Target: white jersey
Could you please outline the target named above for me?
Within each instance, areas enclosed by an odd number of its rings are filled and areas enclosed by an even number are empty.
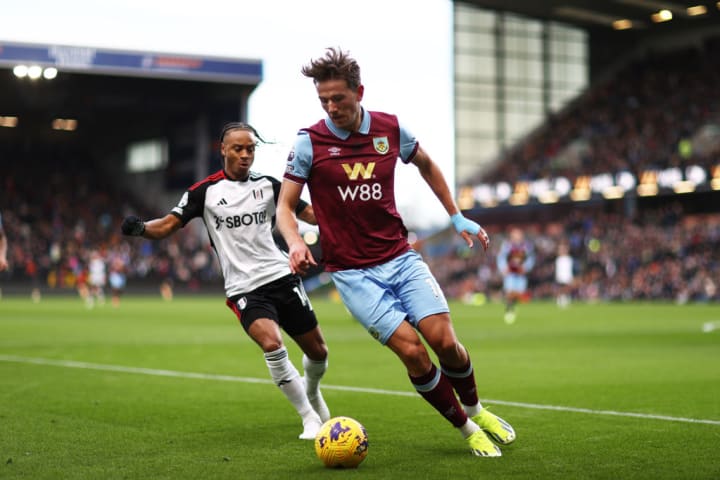
[[[91,285],[99,287],[104,287],[106,283],[106,265],[104,260],[99,256],[93,256],[90,261],[88,267],[89,273],[88,280]]]
[[[202,217],[213,247],[219,259],[225,283],[226,296],[230,297],[252,291],[268,283],[290,274],[287,254],[278,247],[272,233],[280,182],[272,177],[251,172],[249,178],[244,181],[230,180],[222,169],[189,188],[171,212],[179,218],[184,226],[194,217]],[[301,201],[298,205],[298,213],[306,208],[307,203]]]
[[[560,255],[556,258],[555,267],[555,279],[557,283],[562,284],[568,284],[572,283],[573,279],[573,259],[569,255],[565,254],[564,255]]]

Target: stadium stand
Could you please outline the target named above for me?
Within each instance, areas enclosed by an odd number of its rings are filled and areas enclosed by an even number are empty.
[[[643,172],[696,165],[704,169],[707,180],[701,192],[679,195],[666,191],[664,195],[642,198],[630,190],[625,197],[615,201],[599,198],[583,203],[564,202],[543,206],[538,204],[512,207],[484,208],[476,203],[469,211],[492,233],[493,248],[489,255],[471,255],[456,241],[451,249],[440,249],[426,240],[424,247],[431,265],[450,297],[470,300],[477,293],[499,301],[502,280],[494,264],[496,252],[511,222],[520,223],[536,245],[537,263],[529,278],[532,298],[555,298],[558,288],[553,281],[555,256],[559,242],[569,242],[575,262],[574,298],[585,301],[654,300],[661,299],[679,302],[720,300],[720,255],[717,247],[720,240],[719,192],[709,186],[720,165],[720,144],[717,133],[720,122],[720,100],[712,93],[720,78],[720,41],[714,37],[697,46],[649,55],[630,64],[614,76],[595,86],[502,157],[494,168],[475,181],[488,184],[565,177],[574,182],[578,177],[629,171],[640,182]],[[447,237],[439,242],[452,242]]]
[[[526,223],[521,226],[535,246],[536,266],[529,275],[529,297],[536,299],[555,299],[559,288],[554,282],[554,263],[559,243],[567,242],[574,260],[575,280],[572,290],[573,299],[583,301],[664,300],[678,303],[720,301],[720,252],[717,247],[720,241],[720,213],[687,214],[678,203],[671,203],[665,207],[648,210],[632,219],[621,213],[612,213],[579,211],[566,220],[549,223]],[[487,254],[470,254],[464,244],[456,242],[442,251],[432,251],[432,246],[426,244],[422,248],[433,271],[449,297],[472,301],[476,293],[495,301],[501,301],[502,278],[495,265],[495,255],[507,229],[503,226],[493,225],[492,247]],[[440,243],[449,242],[443,238]]]
[[[553,279],[553,263],[559,242],[568,242],[576,264],[573,297],[581,301],[664,300],[679,302],[720,301],[720,205],[717,192],[666,195],[647,200],[599,200],[582,207],[571,203],[473,211],[491,235],[493,247],[485,254],[470,255],[460,240],[446,230],[417,243],[450,298],[467,299],[478,293],[493,299],[500,295],[501,280],[495,266],[495,253],[510,223],[521,224],[536,247],[537,264],[530,276],[531,298],[552,298],[557,294]],[[100,251],[109,264],[114,259],[126,265],[129,291],[138,286],[155,290],[162,282],[170,282],[179,288],[220,290],[220,274],[214,252],[201,235],[181,235],[162,242],[128,242],[119,235],[119,224],[129,211],[151,218],[167,212],[138,198],[105,169],[85,167],[98,159],[87,159],[82,151],[50,149],[29,154],[22,148],[12,149],[5,143],[0,154],[0,203],[9,244],[9,271],[1,275],[4,292],[31,290],[74,292],[83,281],[91,252]],[[718,143],[693,143],[691,150],[679,148],[685,138],[700,142],[700,132],[709,125],[720,125],[720,101],[714,91],[720,79],[720,42],[716,39],[694,48],[663,55],[655,54],[634,63],[588,92],[575,104],[510,152],[483,181],[531,179],[545,176],[591,174],[611,170],[628,170],[637,175],[648,166],[667,167],[691,162],[711,171],[718,166]],[[582,141],[582,154],[570,162],[560,153]]]
[[[212,288],[222,292],[213,252],[195,227],[188,228],[192,233],[164,243],[138,242],[131,247],[120,235],[119,223],[130,212],[154,216],[168,212],[185,188],[218,167],[217,145],[210,136],[227,120],[245,116],[248,96],[262,79],[262,61],[257,59],[232,59],[157,52],[140,52],[62,45],[29,44],[0,41],[0,128],[0,145],[0,204],[10,240],[10,271],[1,275],[3,293],[32,291],[35,297],[42,292],[84,290],[90,254],[98,251],[111,269],[127,271],[129,290],[151,286],[156,293],[159,282],[193,289]],[[33,64],[55,74],[31,79],[15,69]],[[134,159],[144,160],[132,169],[128,167]]]
[[[84,174],[66,173],[66,163],[59,169],[54,162],[41,160],[16,161],[2,167],[3,184],[0,193],[0,204],[12,206],[3,211],[4,225],[10,242],[9,259],[10,269],[7,277],[27,290],[31,286],[42,291],[74,291],[87,275],[88,265],[92,251],[98,251],[109,266],[114,260],[124,263],[131,286],[153,287],[153,292],[161,282],[169,280],[179,288],[185,287],[198,289],[205,281],[212,287],[219,285],[219,268],[210,247],[199,241],[197,235],[185,235],[168,242],[147,241],[130,243],[120,235],[119,224],[128,212],[143,212],[149,217],[159,214],[146,205],[130,203],[121,199],[132,198],[128,193],[120,190],[109,177],[96,170],[85,170]],[[38,188],[37,170],[43,172],[42,188]],[[5,291],[11,291],[10,285],[5,281]]]
[[[5,277],[26,286],[32,285],[44,291],[74,292],[83,277],[92,251],[100,251],[108,263],[115,257],[126,263],[130,287],[142,286],[155,292],[162,281],[170,279],[178,289],[213,288],[219,284],[220,274],[214,254],[209,245],[198,240],[198,235],[181,235],[167,242],[146,241],[130,243],[119,235],[119,223],[128,211],[144,212],[148,218],[159,214],[146,206],[117,200],[125,197],[107,177],[91,174],[70,176],[40,160],[36,162],[14,162],[11,170],[4,164],[0,204],[14,206],[3,211],[4,224],[10,243],[9,257],[10,271]],[[615,301],[631,299],[662,299],[680,302],[720,300],[720,214],[709,211],[691,211],[679,201],[662,205],[639,209],[634,217],[626,216],[620,204],[615,212],[605,209],[577,209],[565,220],[529,223],[523,225],[536,248],[537,264],[530,276],[530,290],[533,298],[553,298],[557,290],[553,282],[553,264],[558,243],[567,240],[576,263],[576,284],[573,291],[574,299],[588,301]],[[500,294],[501,279],[495,267],[494,256],[506,230],[506,224],[488,224],[492,239],[492,249],[486,254],[469,255],[464,243],[450,235],[428,240],[419,246],[449,297],[462,299],[479,292],[492,299]],[[46,170],[48,179],[40,190],[32,173],[38,169]]]
[[[629,65],[603,84],[594,87],[570,108],[550,119],[543,127],[501,159],[494,170],[483,177],[482,182],[511,181],[563,177],[573,180],[579,176],[628,171],[639,177],[647,170],[696,164],[708,169],[714,166],[720,151],[720,143],[705,144],[701,135],[704,129],[720,125],[720,100],[714,93],[720,77],[720,52],[714,39],[700,46],[649,55]],[[679,148],[684,140],[695,140],[695,147],[685,152]]]

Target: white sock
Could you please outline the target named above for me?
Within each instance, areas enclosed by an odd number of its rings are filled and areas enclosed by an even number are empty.
[[[469,418],[468,418],[466,422],[462,427],[457,427],[463,436],[463,438],[467,438],[481,428],[478,425]]]
[[[304,355],[303,356],[302,360],[304,371],[306,392],[313,393],[319,390],[319,383],[327,368],[327,359],[320,361],[315,361]]]
[[[465,405],[463,404],[462,406],[466,413],[469,417],[472,417],[480,413],[483,408],[480,402],[479,402],[475,405],[471,406]]]
[[[303,360],[305,388],[308,399],[313,408],[318,414],[323,422],[330,419],[330,413],[319,388],[319,383],[327,368],[327,359],[320,361],[315,361],[303,354]]]
[[[307,398],[302,380],[295,366],[290,362],[287,351],[285,347],[281,347],[280,349],[270,352],[264,354],[265,360],[270,372],[271,378],[288,399],[302,418],[304,423],[310,418],[317,416]]]

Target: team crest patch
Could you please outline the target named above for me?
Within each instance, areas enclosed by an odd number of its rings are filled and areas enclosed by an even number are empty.
[[[386,154],[389,150],[389,143],[387,137],[374,137],[373,140],[374,147],[377,152],[381,154]]]
[[[370,327],[369,326],[368,331],[373,338],[377,340],[379,340],[380,336],[380,332],[374,327]]]
[[[242,298],[238,299],[237,304],[239,310],[244,310],[247,305],[247,301],[246,297],[240,297]]]

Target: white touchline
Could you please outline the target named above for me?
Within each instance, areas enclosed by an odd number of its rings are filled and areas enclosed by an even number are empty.
[[[226,375],[198,373],[104,364],[99,364],[68,360],[62,360],[6,355],[0,355],[0,361],[74,368],[171,377],[234,382],[249,383],[272,384],[272,380],[256,378]],[[657,420],[714,425],[720,425],[720,420],[697,419],[662,415],[606,410],[597,410],[584,408],[528,403],[489,399],[481,399],[483,403],[488,403],[511,406],[522,408],[603,415],[639,418]],[[409,392],[379,389],[322,384],[322,389],[399,396],[418,396],[417,392]]]

